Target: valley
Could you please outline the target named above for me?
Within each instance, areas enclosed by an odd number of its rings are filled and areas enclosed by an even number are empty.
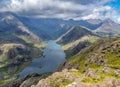
[[[58,66],[63,62],[65,61],[65,58],[66,56],[64,52],[61,48],[61,46],[57,44],[53,41],[51,40],[52,41],[48,41],[46,46],[44,50],[43,51],[43,56],[39,58],[34,59],[29,66],[27,66],[21,73],[20,71],[20,76],[18,77],[22,78],[30,74],[35,73],[41,74],[48,73],[55,71]]]
[[[0,87],[81,87],[115,87],[120,86],[120,48],[120,24],[115,22],[110,19],[100,20],[101,19],[78,20],[66,20],[54,18],[34,18],[24,17],[11,12],[4,12],[0,14]]]

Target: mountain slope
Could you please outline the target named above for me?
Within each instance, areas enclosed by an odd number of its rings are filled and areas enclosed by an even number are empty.
[[[6,80],[16,78],[17,74],[29,64],[32,59],[38,57],[42,55],[42,51],[41,53],[40,49],[44,44],[41,39],[30,31],[28,29],[19,19],[17,19],[15,15],[11,13],[7,12],[3,13],[0,13],[0,84]]]
[[[18,19],[19,17],[19,21],[20,19],[25,25],[26,26],[33,32],[39,36],[44,38],[42,39],[55,39],[59,37],[63,34],[66,33],[67,29],[68,31],[70,27],[76,25],[84,26],[92,30],[94,30],[100,26],[101,24],[102,23],[98,23],[96,24],[91,22],[87,20],[71,20],[73,19],[67,20],[58,19],[50,18],[34,18],[20,17],[19,15]]]
[[[90,46],[84,49],[79,53],[68,59],[56,70],[60,72],[54,72],[53,74],[43,78],[41,78],[41,76],[36,75],[32,75],[36,77],[30,77],[25,79],[21,82],[22,81],[20,80],[14,80],[12,83],[12,81],[1,86],[1,87],[5,87],[9,85],[11,85],[10,87],[14,86],[13,85],[17,87],[31,87],[70,87],[108,87],[119,87],[120,85],[120,64],[119,66],[120,60],[120,42],[120,38],[115,38],[117,39],[100,39]],[[30,80],[32,83],[31,85]],[[33,79],[35,80],[31,80],[32,79]],[[35,83],[38,82],[37,84]],[[18,84],[19,83],[21,84]]]
[[[90,35],[94,35],[91,31],[83,27],[77,26],[75,26],[73,27],[61,37],[60,38],[58,42],[64,44],[65,44],[75,41],[80,38],[86,36]]]
[[[6,13],[0,13],[0,38],[4,40],[5,41],[9,41],[10,42],[14,41],[15,43],[16,39],[18,42],[21,38],[21,40],[26,40],[37,43],[41,43],[40,39],[34,34],[28,30],[28,28],[23,25],[24,24],[12,14],[8,12],[4,12]]]
[[[95,43],[88,47],[82,50],[81,52],[74,56],[70,58],[65,62],[62,64],[61,65],[58,69],[59,72],[56,72],[51,75],[48,77],[39,81],[37,85],[33,85],[32,87],[43,87],[41,86],[50,87],[86,87],[115,87],[120,86],[120,64],[119,66],[120,60],[120,48],[119,50],[120,44],[120,38],[116,38],[118,39],[111,39],[113,40],[105,39],[101,39],[95,42]]]
[[[116,35],[120,35],[120,24],[115,23],[115,22],[110,19],[106,19],[105,22],[104,20],[100,27],[95,30],[96,33],[102,36],[107,36],[114,35],[112,36]]]
[[[90,44],[97,40],[99,37],[93,33],[93,32],[88,29],[84,27],[78,26],[74,26],[70,29],[64,34],[59,38],[58,38],[57,42],[61,44],[62,44],[62,48],[65,50],[68,55],[73,55],[80,51],[82,49],[86,47]]]
[[[50,18],[52,19],[46,18],[37,18],[39,19],[35,18],[19,17],[18,16],[19,20],[20,20],[33,32],[37,34],[39,36],[44,38],[45,39],[55,39],[59,37],[63,34],[64,34],[69,30],[71,26],[83,26],[90,29],[91,30],[95,30],[95,32],[98,32],[96,33],[102,36],[104,34],[106,34],[107,37],[110,33],[114,34],[118,33],[117,34],[119,34],[118,31],[119,33],[119,27],[120,25],[114,22],[110,19],[103,20],[97,19],[80,20],[71,20],[73,19],[69,20],[56,19],[52,18],[54,19]]]
[[[86,21],[91,24],[95,25],[99,25],[100,26],[101,25],[103,21],[100,19],[87,19]]]
[[[79,63],[86,63],[84,64],[88,63],[91,64],[96,63],[96,65],[101,66],[105,64],[105,63],[109,64],[106,66],[112,67],[112,63],[114,67],[115,65],[117,70],[117,66],[118,68],[119,66],[118,67],[116,62],[116,64],[113,63],[118,61],[117,60],[119,61],[119,44],[120,40],[119,38],[115,39],[109,39],[111,40],[107,39],[100,39],[98,40],[90,46],[82,50],[82,51],[71,58],[69,60],[73,65],[72,67],[77,65]],[[83,64],[82,68],[84,69],[84,67],[87,67]],[[112,60],[111,59],[115,61],[111,62],[110,61]],[[68,66],[69,68],[72,66]],[[81,71],[85,71],[83,70],[81,69]],[[88,62],[87,60],[88,58]]]
[[[29,64],[32,59],[40,56],[41,54],[42,56],[42,53],[39,49],[32,47],[27,46],[23,44],[13,43],[3,43],[5,44],[0,44],[0,72],[1,70],[0,76],[0,80],[3,79],[1,80],[9,79],[10,76],[14,76],[18,74],[16,73],[19,73],[23,68],[24,70],[24,66],[25,68],[27,64]],[[3,75],[1,74],[2,72],[3,74]]]

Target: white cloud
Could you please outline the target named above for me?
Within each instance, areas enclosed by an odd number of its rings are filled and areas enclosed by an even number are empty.
[[[5,2],[1,4],[0,3],[1,9],[0,7],[0,11],[11,11],[21,15],[33,17],[41,17],[56,18],[73,19],[77,19],[75,20],[81,19],[98,18],[103,18],[101,19],[107,18],[109,17],[115,19],[113,20],[118,20],[116,16],[117,14],[118,16],[118,12],[114,9],[111,7],[106,5],[106,3],[111,2],[109,1],[114,1],[112,0],[91,0],[93,1],[89,0],[3,0],[0,2]]]
[[[110,13],[112,9],[113,10],[110,6],[101,6],[99,7],[95,7],[89,15],[86,15],[81,18],[84,19],[92,19],[90,18],[94,19],[98,19],[101,18],[99,19],[106,17],[106,15],[109,11]],[[109,17],[109,16],[108,15],[108,17]]]

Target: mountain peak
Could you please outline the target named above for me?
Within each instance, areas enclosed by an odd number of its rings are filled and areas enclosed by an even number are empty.
[[[103,36],[104,35],[112,34],[113,35],[119,35],[120,33],[120,24],[119,24],[115,22],[109,18],[109,19],[104,20],[99,28],[98,28],[94,31]]]
[[[108,18],[104,20],[104,23],[116,23],[114,21],[109,18]]]
[[[94,35],[90,30],[84,27],[80,26],[74,26],[69,30],[64,34],[64,35],[60,37],[58,42],[65,44],[72,42],[83,37],[87,35],[87,36],[90,35]]]
[[[102,20],[100,19],[87,19],[86,21],[89,23],[93,24],[96,25],[94,24],[98,24],[102,23]]]

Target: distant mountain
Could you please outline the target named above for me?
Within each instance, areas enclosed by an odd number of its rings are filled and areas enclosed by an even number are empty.
[[[101,24],[102,23],[95,24],[94,22],[94,24],[87,20],[71,20],[73,19],[69,20],[66,20],[51,18],[52,19],[48,18],[36,18],[20,17],[19,15],[19,18],[30,30],[31,31],[38,35],[39,36],[44,38],[42,39],[51,39],[49,38],[55,39],[59,37],[63,34],[67,32],[70,28],[71,27],[76,25],[77,27],[77,25],[84,26],[92,30],[94,30],[100,26]]]
[[[96,25],[101,25],[102,24],[102,20],[98,19],[87,19],[86,21],[91,24]]]
[[[2,43],[7,41],[8,42],[13,42],[21,40],[23,40],[27,42],[31,42],[40,43],[41,42],[38,36],[37,36],[30,31],[29,30],[22,22],[11,13],[7,12],[3,13],[0,13],[0,37],[1,41],[0,42]]]
[[[91,43],[92,43],[98,39],[99,37],[96,35],[90,30],[84,27],[80,26],[74,26],[70,29],[64,34],[59,38],[58,38],[57,42],[63,45],[62,46],[62,47],[68,54],[73,55],[80,51],[82,49],[89,45]]]
[[[73,26],[71,29],[62,36],[58,39],[60,39],[59,42],[63,44],[66,44],[74,41],[87,35],[94,35],[91,31],[86,28],[79,26]]]
[[[31,18],[23,17],[19,17],[20,20],[33,32],[44,39],[55,39],[58,35],[59,32],[55,32],[58,31],[60,29],[61,29],[60,23],[61,19],[51,19],[37,18]]]
[[[110,19],[107,19],[103,21],[100,27],[97,28],[94,32],[95,32],[100,35],[103,36],[109,36],[112,35],[110,36],[114,35],[112,36],[116,35],[120,35],[120,24],[116,23]]]
[[[0,83],[1,85],[1,80],[7,80],[12,78],[16,78],[16,75],[29,64],[31,60],[38,57],[42,55],[42,52],[40,51],[40,47],[43,46],[43,43],[41,39],[39,39],[39,37],[31,32],[14,14],[7,12],[3,13],[0,13],[0,73]]]
[[[120,33],[116,31],[120,31],[119,30],[120,25],[116,23],[110,19],[103,20],[99,19],[95,19],[79,20],[75,20],[69,19],[71,20],[66,20],[51,18],[33,18],[25,17],[17,16],[17,17],[24,25],[28,27],[30,31],[34,32],[36,34],[40,37],[44,39],[56,39],[60,37],[61,35],[66,33],[70,28],[70,27],[75,26],[83,26],[91,30],[96,30],[93,32],[95,32],[101,36],[110,34],[118,34]]]

